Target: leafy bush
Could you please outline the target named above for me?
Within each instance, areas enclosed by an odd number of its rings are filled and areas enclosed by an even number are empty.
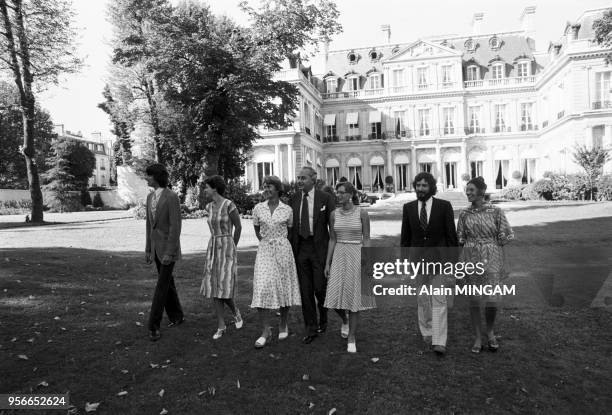
[[[523,190],[525,186],[509,186],[501,191],[499,196],[504,199],[509,200],[517,200],[521,199],[522,193]]]
[[[468,182],[471,178],[470,174],[466,173],[463,173],[461,176],[462,181]]]
[[[604,175],[599,178],[597,182],[597,199],[603,201],[612,201],[612,175]]]
[[[99,192],[95,192],[97,193],[94,196],[93,203],[93,207],[97,208],[101,208],[104,207],[104,204],[102,200],[101,196]]]
[[[204,218],[208,216],[208,214],[205,210],[201,209],[196,210],[184,212],[182,214],[182,219],[197,219]]]
[[[534,184],[528,184],[522,189],[521,194],[521,199],[524,200],[537,200],[540,198],[538,193],[534,190]]]
[[[522,173],[516,170],[512,172],[512,177],[513,179],[517,179],[517,180],[522,178]]]
[[[543,174],[543,178],[550,178],[555,174],[551,171],[545,171]]]
[[[544,179],[536,181],[533,186],[533,190],[541,197],[547,200],[552,200],[552,196],[555,189],[552,181],[549,177],[549,179]]]
[[[90,195],[88,191],[83,191],[81,194],[81,203],[83,206],[92,205],[92,200]]]
[[[32,204],[30,200],[19,200],[17,201],[13,200],[8,201],[0,201],[0,215],[10,215],[30,213]]]
[[[202,208],[200,204],[200,194],[202,191],[200,186],[196,185],[197,186],[191,186],[187,187],[185,195],[184,203],[187,208],[191,210],[194,210]]]
[[[249,212],[254,208],[255,204],[250,196],[249,198],[249,193],[251,189],[250,183],[241,180],[237,178],[228,181],[224,197],[225,197],[233,201],[236,206],[241,214]]]
[[[48,202],[49,211],[61,213],[74,212],[82,211],[84,207],[81,203],[81,196],[79,193],[71,192],[56,191],[51,193]]]
[[[139,200],[138,204],[131,208],[129,211],[133,218],[137,220],[142,220],[146,219],[146,205],[144,202],[140,201]]]

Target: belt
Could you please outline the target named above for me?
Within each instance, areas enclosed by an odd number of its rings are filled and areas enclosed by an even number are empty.
[[[350,244],[362,244],[362,241],[358,241],[344,240],[337,240],[337,243]]]

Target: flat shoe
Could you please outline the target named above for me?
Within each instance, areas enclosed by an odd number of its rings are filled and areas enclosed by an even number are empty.
[[[241,329],[243,327],[243,323],[244,323],[240,313],[239,310],[236,310],[235,321],[235,326],[237,329]]]
[[[212,337],[215,340],[217,340],[221,338],[224,334],[226,330],[226,328],[222,329],[218,329]]]
[[[492,339],[494,340],[489,340],[487,344],[488,348],[488,350],[492,352],[496,352],[499,348],[499,344],[498,344],[496,339]]]
[[[182,324],[186,321],[184,320],[186,319],[182,318],[181,319],[175,322],[171,322],[168,324],[168,328],[169,328],[181,325]]]
[[[340,333],[342,338],[348,338],[349,332],[349,324],[344,324],[344,322],[341,326],[341,328]]]
[[[262,348],[266,345],[267,341],[270,336],[263,337],[263,336],[257,339],[255,343],[255,348]]]
[[[484,347],[481,345],[480,347],[476,346],[473,346],[471,349],[471,353],[478,354],[482,351]]]
[[[279,329],[278,339],[280,340],[284,340],[287,339],[289,334],[288,333],[288,327],[286,327],[284,331],[280,331]]]
[[[357,351],[356,347],[356,343],[354,342],[348,342],[347,345],[347,352],[350,353],[356,353]]]

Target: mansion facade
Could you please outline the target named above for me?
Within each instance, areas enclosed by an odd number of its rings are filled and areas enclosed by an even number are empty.
[[[428,171],[435,175],[442,190],[462,190],[462,175],[484,176],[491,192],[515,183],[530,183],[541,178],[545,171],[572,173],[580,171],[572,156],[576,144],[612,148],[612,116],[611,67],[605,64],[605,56],[612,50],[603,48],[594,41],[593,21],[601,16],[604,10],[585,11],[576,22],[567,24],[559,42],[550,44],[546,51],[536,52],[533,27],[534,7],[527,7],[521,17],[521,31],[480,35],[483,14],[474,15],[472,35],[444,38],[337,51],[325,51],[319,58],[320,67],[316,74],[297,59],[288,64],[276,77],[298,84],[300,96],[299,112],[291,128],[277,131],[266,130],[255,144],[245,175],[255,191],[260,188],[266,175],[273,174],[292,182],[302,166],[312,166],[324,182],[333,185],[343,176],[365,192],[383,188],[386,176],[391,176],[396,191],[411,190],[411,183],[417,172]],[[382,26],[383,30],[390,40],[390,27]],[[604,170],[612,173],[612,162]]]

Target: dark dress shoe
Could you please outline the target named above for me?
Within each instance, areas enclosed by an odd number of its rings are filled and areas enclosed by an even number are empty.
[[[325,323],[326,324],[321,324],[317,329],[317,333],[324,333],[326,332],[327,324]]]
[[[436,354],[440,356],[444,356],[446,352],[446,346],[436,345],[434,347],[433,345],[433,350]]]
[[[184,320],[186,319],[182,318],[181,319],[175,322],[171,322],[168,324],[168,328],[174,327],[182,324],[186,321]]]
[[[304,344],[308,344],[312,343],[312,341],[318,336],[315,334],[313,335],[308,335],[303,338],[302,341]]]
[[[161,334],[159,330],[150,330],[149,335],[150,340],[152,341],[156,341],[160,339],[161,338]]]

